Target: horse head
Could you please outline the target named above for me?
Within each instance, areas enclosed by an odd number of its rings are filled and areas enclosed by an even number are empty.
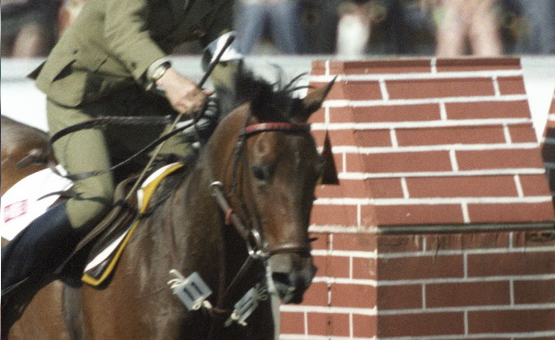
[[[332,86],[333,82],[308,94],[304,99],[293,98],[291,83],[278,90],[264,81],[247,76],[242,79],[237,88],[245,89],[244,103],[226,117],[218,128],[222,133],[215,133],[212,142],[219,146],[228,145],[217,152],[215,157],[222,158],[223,166],[213,170],[214,178],[221,178],[222,189],[237,220],[251,256],[264,261],[269,291],[277,295],[284,303],[300,303],[317,270],[313,263],[308,230],[315,188],[327,164],[319,153],[307,122],[312,113],[318,110]]]

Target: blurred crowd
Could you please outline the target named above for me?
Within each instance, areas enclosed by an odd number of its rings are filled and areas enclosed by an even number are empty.
[[[245,54],[334,54],[349,58],[358,58],[370,55],[433,55],[447,57],[467,55],[492,56],[518,54],[555,54],[555,0],[237,0],[235,20],[241,52]],[[1,57],[20,57],[25,58],[45,56],[61,34],[75,19],[86,0],[2,0]],[[197,45],[181,47],[176,53],[183,54],[201,53]]]

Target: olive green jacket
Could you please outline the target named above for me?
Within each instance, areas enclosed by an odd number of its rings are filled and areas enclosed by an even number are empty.
[[[79,16],[69,29],[65,32],[45,62],[29,76],[36,80],[36,86],[52,100],[62,105],[73,107],[96,100],[133,83],[145,84],[147,80],[145,74],[150,65],[154,62],[169,55],[175,47],[187,41],[198,40],[205,46],[224,32],[232,27],[233,0],[88,0]]]

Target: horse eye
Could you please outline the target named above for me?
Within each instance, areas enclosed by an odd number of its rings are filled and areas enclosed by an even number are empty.
[[[258,165],[254,165],[253,167],[252,165],[252,172],[255,178],[259,180],[268,180],[270,176],[268,171],[263,167]]]

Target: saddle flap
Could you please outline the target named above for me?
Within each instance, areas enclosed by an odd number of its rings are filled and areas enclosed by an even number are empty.
[[[182,163],[173,163],[162,167],[151,174],[143,183],[141,187],[137,192],[137,198],[132,207],[122,202],[136,178],[131,178],[121,183],[116,191],[115,205],[111,213],[96,227],[103,232],[98,235],[91,235],[95,239],[93,248],[89,256],[89,260],[88,264],[85,268],[82,281],[93,286],[98,286],[104,282],[111,274],[125,247],[139,224],[141,216],[146,212],[154,193],[162,181],[177,170],[183,167]]]

